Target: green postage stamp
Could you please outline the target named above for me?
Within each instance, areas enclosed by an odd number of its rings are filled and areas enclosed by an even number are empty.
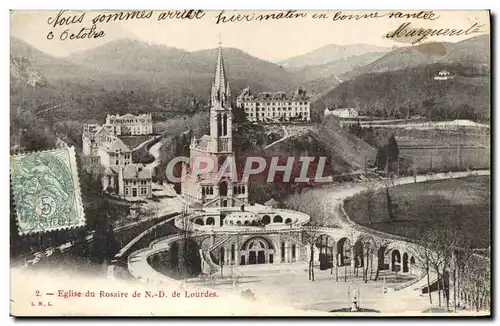
[[[79,227],[84,225],[85,221],[74,149],[72,147],[10,156],[10,176],[17,217],[19,234],[23,235]]]

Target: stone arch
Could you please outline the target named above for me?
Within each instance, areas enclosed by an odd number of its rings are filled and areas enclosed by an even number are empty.
[[[338,266],[350,265],[352,246],[351,247],[351,242],[348,238],[344,237],[340,239],[339,239],[337,243],[337,262]]]
[[[195,224],[202,225],[204,225],[204,222],[202,218],[198,218],[195,220]]]
[[[389,264],[386,264],[385,261],[385,257],[387,253],[387,247],[385,246],[381,246],[378,250],[377,256],[378,258],[378,266],[379,270],[388,270],[389,268]]]
[[[390,270],[398,272],[401,271],[401,255],[399,250],[397,249],[393,249],[391,253],[391,263],[392,269]]]
[[[364,245],[362,239],[358,239],[355,243],[353,249],[353,254],[355,263],[354,266],[359,268],[364,266]]]
[[[409,273],[409,257],[407,253],[403,253],[402,262],[402,272],[405,273]]]
[[[271,220],[270,216],[268,215],[264,215],[262,219],[262,223],[265,225],[270,224]]]
[[[320,269],[322,270],[333,267],[335,256],[336,250],[336,242],[334,238],[327,234],[320,234],[316,237],[315,246],[317,248],[319,263],[320,261]]]
[[[245,220],[244,223],[244,225],[250,225],[250,222],[247,220]]]
[[[208,217],[206,220],[206,225],[215,225],[215,219],[212,217]]]
[[[222,136],[222,119],[221,114],[217,114],[217,136]]]
[[[274,261],[275,247],[272,241],[266,237],[260,236],[255,237],[251,237],[245,240],[242,245],[240,251],[241,258],[248,257],[247,259],[248,264],[260,264],[271,263]]]
[[[227,135],[227,115],[225,114],[223,114],[223,128],[222,135],[225,136]]]
[[[292,219],[291,218],[287,218],[285,221],[285,224],[291,224],[292,223]]]
[[[274,216],[273,221],[273,223],[281,223],[283,222],[283,218],[279,215],[275,215],[277,216]]]

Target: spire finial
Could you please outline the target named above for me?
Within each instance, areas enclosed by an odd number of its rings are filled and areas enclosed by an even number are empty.
[[[218,40],[219,48],[220,48],[222,44],[221,37],[221,33],[219,32],[218,36]]]

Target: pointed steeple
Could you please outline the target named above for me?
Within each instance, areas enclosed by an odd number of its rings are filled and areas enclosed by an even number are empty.
[[[222,48],[220,40],[219,41],[218,56],[214,82],[212,86],[212,91],[211,98],[213,106],[217,102],[219,102],[222,108],[227,108],[230,103],[230,93],[229,84],[226,78]]]

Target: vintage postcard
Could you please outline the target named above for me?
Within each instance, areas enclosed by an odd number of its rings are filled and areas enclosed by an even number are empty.
[[[132,10],[128,11],[12,10],[10,14],[10,312],[12,316],[333,316],[491,316],[491,178],[490,11],[349,11],[332,9],[328,11]]]

